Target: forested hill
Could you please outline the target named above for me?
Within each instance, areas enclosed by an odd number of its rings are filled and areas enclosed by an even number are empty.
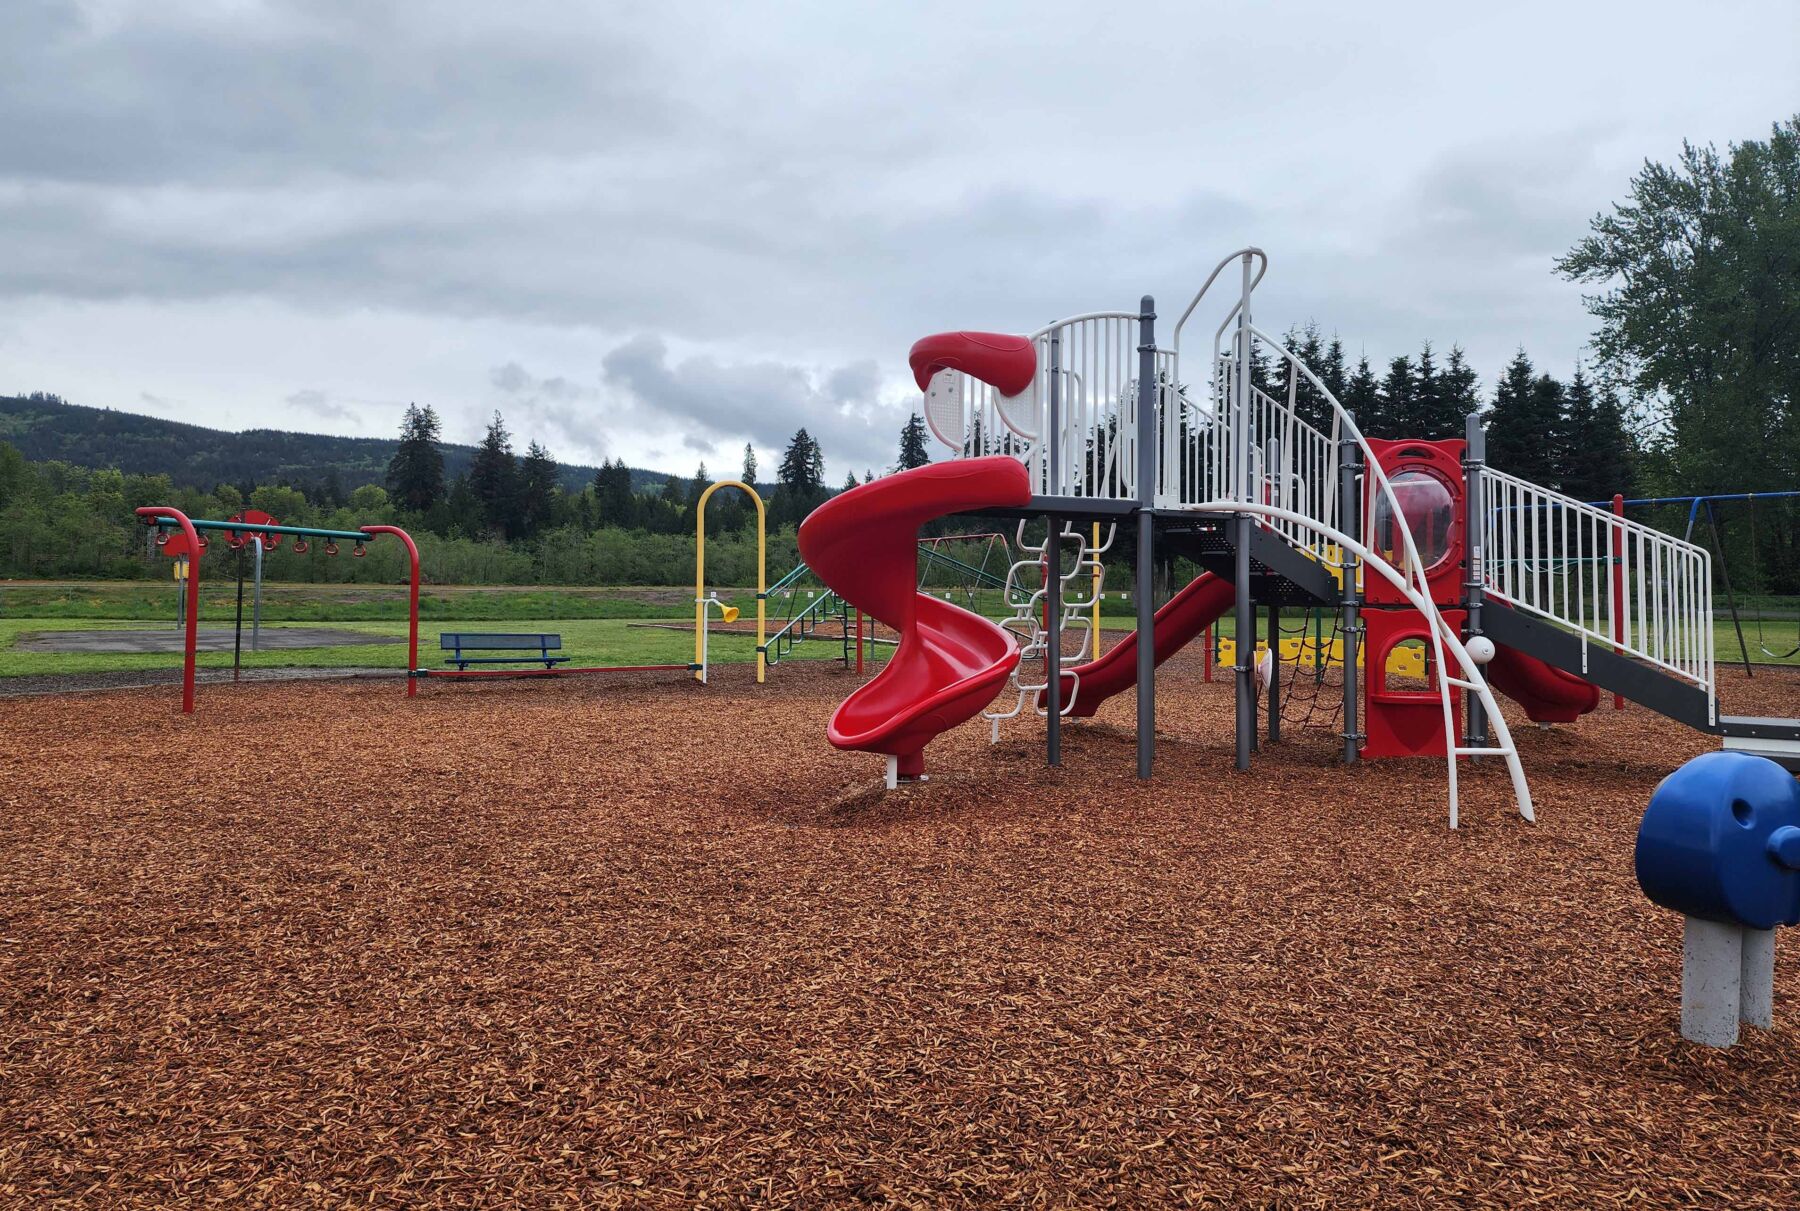
[[[397,445],[397,439],[360,438],[259,429],[231,432],[125,412],[69,404],[52,396],[36,394],[26,397],[0,396],[0,437],[33,461],[58,460],[89,468],[115,468],[127,474],[168,475],[175,484],[210,491],[222,483],[316,485],[334,476],[344,493],[367,483],[381,484]],[[476,449],[472,446],[442,443],[446,473],[451,479],[465,471]],[[559,476],[565,488],[577,493],[594,478],[595,467],[562,463]],[[633,490],[662,486],[669,474],[631,468]]]

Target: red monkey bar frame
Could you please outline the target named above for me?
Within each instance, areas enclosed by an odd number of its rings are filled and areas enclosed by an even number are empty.
[[[372,539],[384,534],[396,536],[407,549],[410,567],[408,675],[405,680],[407,697],[416,696],[416,681],[409,673],[418,666],[420,563],[417,546],[411,536],[398,527],[383,525],[364,526],[353,532],[343,532],[310,527],[271,525],[243,522],[194,521],[179,509],[163,506],[145,506],[134,510],[145,525],[171,525],[180,527],[193,554],[189,561],[187,606],[182,687],[182,713],[194,714],[201,549],[198,531],[202,528],[266,534],[293,534]]]

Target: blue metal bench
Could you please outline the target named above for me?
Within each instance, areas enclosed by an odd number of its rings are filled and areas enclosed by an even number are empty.
[[[542,664],[547,670],[568,661],[569,657],[550,654],[562,648],[562,637],[558,634],[498,633],[446,633],[440,635],[440,649],[448,653],[445,662],[465,671],[470,664]],[[507,652],[513,655],[467,655],[471,652]]]

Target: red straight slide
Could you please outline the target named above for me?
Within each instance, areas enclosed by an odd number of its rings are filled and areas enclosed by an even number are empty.
[[[1158,666],[1233,608],[1235,593],[1231,582],[1210,573],[1203,573],[1174,595],[1153,617],[1153,659]],[[1063,672],[1062,689],[1065,699],[1072,693],[1075,700],[1068,714],[1073,717],[1091,717],[1105,700],[1136,684],[1138,633],[1134,633],[1092,662]],[[1045,705],[1045,694],[1039,693],[1039,706]]]
[[[888,476],[845,492],[817,508],[799,528],[800,556],[825,583],[852,605],[899,632],[898,648],[883,669],[839,706],[828,726],[828,740],[838,748],[882,753],[898,758],[898,775],[914,779],[924,773],[923,747],[940,733],[975,716],[991,702],[1020,660],[1015,638],[983,617],[917,591],[918,528],[926,521],[963,510],[1025,506],[1031,499],[1030,479],[1020,461],[998,456],[934,464]]]
[[[1494,656],[1484,671],[1491,686],[1523,706],[1529,719],[1537,723],[1571,723],[1597,707],[1602,696],[1599,688],[1577,675],[1513,648],[1496,643]],[[1491,609],[1511,609],[1508,604],[1490,593],[1485,598],[1485,607]]]

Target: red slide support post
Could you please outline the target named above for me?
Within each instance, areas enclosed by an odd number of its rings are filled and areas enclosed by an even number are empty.
[[[202,549],[198,533],[189,517],[179,510],[171,507],[146,506],[135,509],[136,515],[146,520],[146,524],[159,517],[172,519],[181,527],[189,551],[183,675],[182,710],[185,715],[195,712],[195,684],[201,553]]]
[[[385,525],[361,526],[361,531],[372,536],[387,534],[397,537],[407,549],[410,565],[409,618],[409,639],[406,691],[407,697],[415,697],[417,692],[420,580],[421,576],[419,553],[415,542],[407,532],[399,527]]]
[[[1615,525],[1613,529],[1611,549],[1612,559],[1612,578],[1611,625],[1615,654],[1624,654],[1621,644],[1623,636],[1622,621],[1624,593],[1623,566],[1623,527]],[[1622,494],[1615,493],[1612,499],[1612,512],[1616,517],[1624,518],[1624,498]],[[1614,710],[1618,711],[1624,708],[1624,696],[1614,693]]]

